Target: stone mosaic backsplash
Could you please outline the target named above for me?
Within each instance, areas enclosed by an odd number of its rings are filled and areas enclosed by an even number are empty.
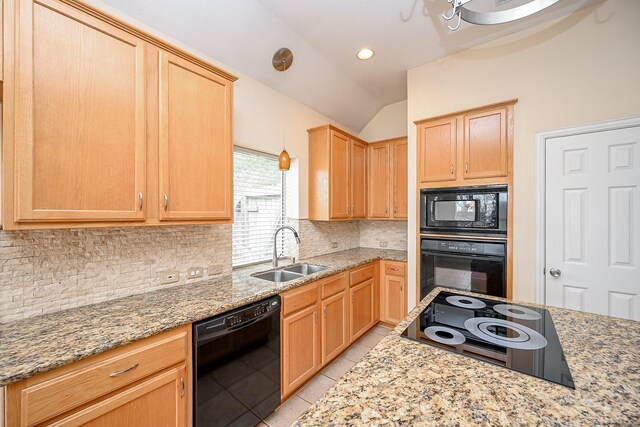
[[[365,220],[359,222],[360,237],[359,246],[364,247],[383,249],[401,250],[405,251],[408,250],[407,241],[407,221],[375,221]]]
[[[5,322],[156,290],[162,288],[190,283],[201,279],[187,279],[187,269],[201,266],[204,279],[231,274],[231,225],[222,225],[197,225],[146,227],[14,231],[0,231],[0,322]],[[294,244],[291,233],[287,233],[289,256],[294,255],[299,259],[355,248],[360,246],[378,248],[381,240],[387,242],[386,249],[406,250],[406,222],[379,221],[314,222],[307,220],[290,219],[287,223],[299,231],[301,242],[299,249]],[[160,277],[171,271],[178,271],[178,283],[161,284]]]
[[[0,231],[0,321],[4,322],[151,291],[161,288],[187,283],[187,270],[192,267],[202,267],[204,271],[203,279],[231,274],[231,225],[186,225],[181,226],[43,230],[23,231]],[[179,282],[169,285],[159,283],[162,273],[173,269],[179,273]]]

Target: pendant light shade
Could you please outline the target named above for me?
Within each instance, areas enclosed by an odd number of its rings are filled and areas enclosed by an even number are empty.
[[[278,162],[279,164],[279,169],[283,171],[288,171],[290,168],[291,159],[286,149],[283,149],[279,156]]]

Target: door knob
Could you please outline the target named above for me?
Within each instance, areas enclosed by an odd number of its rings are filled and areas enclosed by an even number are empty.
[[[561,270],[557,268],[551,268],[549,272],[551,276],[555,278],[560,277],[561,273]]]

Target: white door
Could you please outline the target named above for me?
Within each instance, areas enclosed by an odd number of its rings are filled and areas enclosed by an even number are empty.
[[[555,306],[636,320],[640,319],[640,126],[546,139],[546,249],[545,272],[546,304]]]

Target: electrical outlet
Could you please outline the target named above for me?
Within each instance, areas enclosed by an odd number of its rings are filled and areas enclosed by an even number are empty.
[[[338,248],[338,242],[332,242],[331,244],[331,248]]]
[[[187,270],[187,279],[201,278],[203,275],[203,268],[201,267],[192,267]]]
[[[208,276],[220,276],[222,273],[222,266],[220,265],[212,264],[214,265],[210,265],[207,270],[208,274]]]
[[[388,242],[386,241],[379,241],[379,246],[383,248],[386,248],[388,244]]]
[[[160,278],[160,283],[162,284],[166,284],[175,283],[179,281],[179,272],[177,271],[166,271],[161,273]]]

